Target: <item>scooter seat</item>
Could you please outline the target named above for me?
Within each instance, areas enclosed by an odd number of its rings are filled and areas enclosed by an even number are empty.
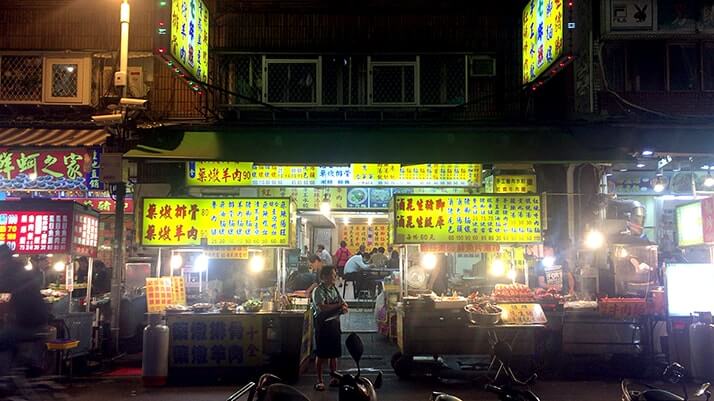
[[[639,401],[686,401],[683,397],[665,390],[657,389],[647,389],[649,390],[642,391],[637,399]]]

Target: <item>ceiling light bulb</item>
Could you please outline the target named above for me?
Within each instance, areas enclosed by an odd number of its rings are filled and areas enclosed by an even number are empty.
[[[58,272],[64,271],[66,267],[65,263],[62,261],[58,261],[53,265],[53,269]]]
[[[714,177],[710,175],[708,175],[705,179],[703,183],[704,186],[707,187],[713,187],[714,185]]]
[[[599,231],[595,230],[590,230],[586,235],[585,240],[585,244],[587,248],[592,249],[598,249],[602,247],[605,243],[605,238],[603,234]]]
[[[265,258],[261,255],[255,255],[250,259],[249,264],[249,268],[251,272],[255,273],[259,273],[263,271],[265,266]]]
[[[208,257],[204,254],[202,254],[198,256],[194,262],[194,268],[199,271],[202,272],[206,271],[208,267]]]
[[[320,213],[325,216],[329,216],[331,213],[331,205],[329,200],[326,194],[323,200],[320,204]]]
[[[428,270],[431,270],[435,268],[437,263],[437,259],[435,254],[431,253],[424,253],[421,257],[421,263],[422,267]]]
[[[643,156],[651,156],[655,153],[651,150],[644,150],[642,153]]]
[[[643,168],[647,165],[644,163],[637,163],[636,166],[638,168]]]
[[[25,270],[30,271],[34,268],[33,267],[30,261],[29,260],[25,266],[24,265]]]
[[[170,263],[169,263],[172,270],[176,270],[182,267],[183,263],[183,258],[180,254],[175,254],[171,256]]]
[[[492,263],[489,270],[489,274],[492,276],[499,277],[503,276],[505,273],[505,266],[502,260],[500,259],[495,259]]]

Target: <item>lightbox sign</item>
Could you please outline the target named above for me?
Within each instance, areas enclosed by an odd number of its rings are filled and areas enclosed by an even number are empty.
[[[57,190],[77,190],[100,189],[99,182],[92,181],[93,169],[93,157],[100,158],[99,153],[82,148],[76,148],[56,150],[21,148],[16,149],[0,148],[0,190],[44,190],[48,191]]]
[[[290,237],[290,199],[284,198],[144,198],[142,210],[141,243],[146,246],[288,246]]]
[[[208,79],[209,33],[209,11],[204,0],[163,0],[158,2],[156,32],[157,53],[178,76],[187,80],[190,86],[197,92],[200,88],[199,83],[206,83]]]
[[[76,204],[67,202],[60,202],[6,201],[0,208],[0,243],[5,244],[14,252],[21,254],[45,254],[49,253],[72,254],[78,256],[96,256],[98,237],[98,218],[96,214],[83,208]]]
[[[541,215],[540,200],[539,196],[519,195],[487,195],[483,196],[437,195],[395,195],[393,204],[394,212],[393,222],[394,230],[394,242],[398,244],[443,243],[536,243],[541,241]]]
[[[357,163],[346,166],[269,165],[258,165],[248,162],[212,161],[189,161],[187,165],[187,185],[192,186],[375,186],[402,186],[425,187],[431,186],[458,187],[475,187],[481,185],[482,171],[482,164],[422,164],[414,165]]]
[[[701,202],[696,202],[676,207],[676,213],[677,243],[679,247],[695,246],[704,244],[704,233]]]
[[[557,62],[564,54],[564,0],[530,0],[524,9],[522,15],[522,83],[527,84],[533,82]]]

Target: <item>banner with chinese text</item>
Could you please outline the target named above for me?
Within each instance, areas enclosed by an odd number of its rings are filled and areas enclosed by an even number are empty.
[[[78,190],[101,189],[101,183],[91,177],[98,175],[100,151],[93,149],[77,148],[56,150],[38,149],[18,149],[0,148],[0,190]],[[96,159],[97,170],[93,168]]]
[[[483,243],[533,243],[541,241],[541,219],[540,200],[539,196],[517,195],[488,195],[482,196],[436,195],[397,195],[394,199],[394,233],[395,243],[402,244],[470,242]]]
[[[290,200],[285,198],[145,198],[143,202],[141,240],[144,246],[197,246],[202,244],[202,239],[206,239],[206,246],[288,246],[290,242]]]
[[[57,200],[72,201],[76,202],[89,207],[97,211],[101,214],[114,214],[116,210],[116,201],[111,198],[52,198]],[[134,203],[133,199],[126,199],[124,206],[124,214],[132,214],[134,210]]]
[[[536,176],[533,174],[525,174],[523,175],[499,175],[487,177],[485,180],[485,189],[487,193],[495,193],[499,194],[512,193],[537,193],[536,180]]]
[[[186,164],[187,176],[187,185],[194,186],[380,186],[415,186],[476,187],[481,185],[482,171],[482,164],[423,164],[402,166],[397,164],[354,163],[349,166],[270,165],[256,165],[250,162],[210,161],[191,161]]]
[[[262,315],[240,314],[223,315],[219,314],[205,315],[178,314],[167,316],[167,324],[170,330],[169,363],[170,368],[223,367],[237,367],[256,366],[264,364]]]

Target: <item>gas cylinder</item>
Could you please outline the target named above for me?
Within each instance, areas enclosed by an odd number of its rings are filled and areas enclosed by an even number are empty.
[[[696,316],[694,322],[690,325],[689,330],[690,355],[691,361],[690,376],[696,380],[707,380],[714,375],[714,363],[712,349],[712,333],[711,329],[712,317],[711,312],[695,312]]]
[[[162,315],[153,313],[148,314],[148,323],[143,332],[142,380],[145,386],[160,386],[166,384],[168,373],[169,332],[169,328],[164,323]]]

